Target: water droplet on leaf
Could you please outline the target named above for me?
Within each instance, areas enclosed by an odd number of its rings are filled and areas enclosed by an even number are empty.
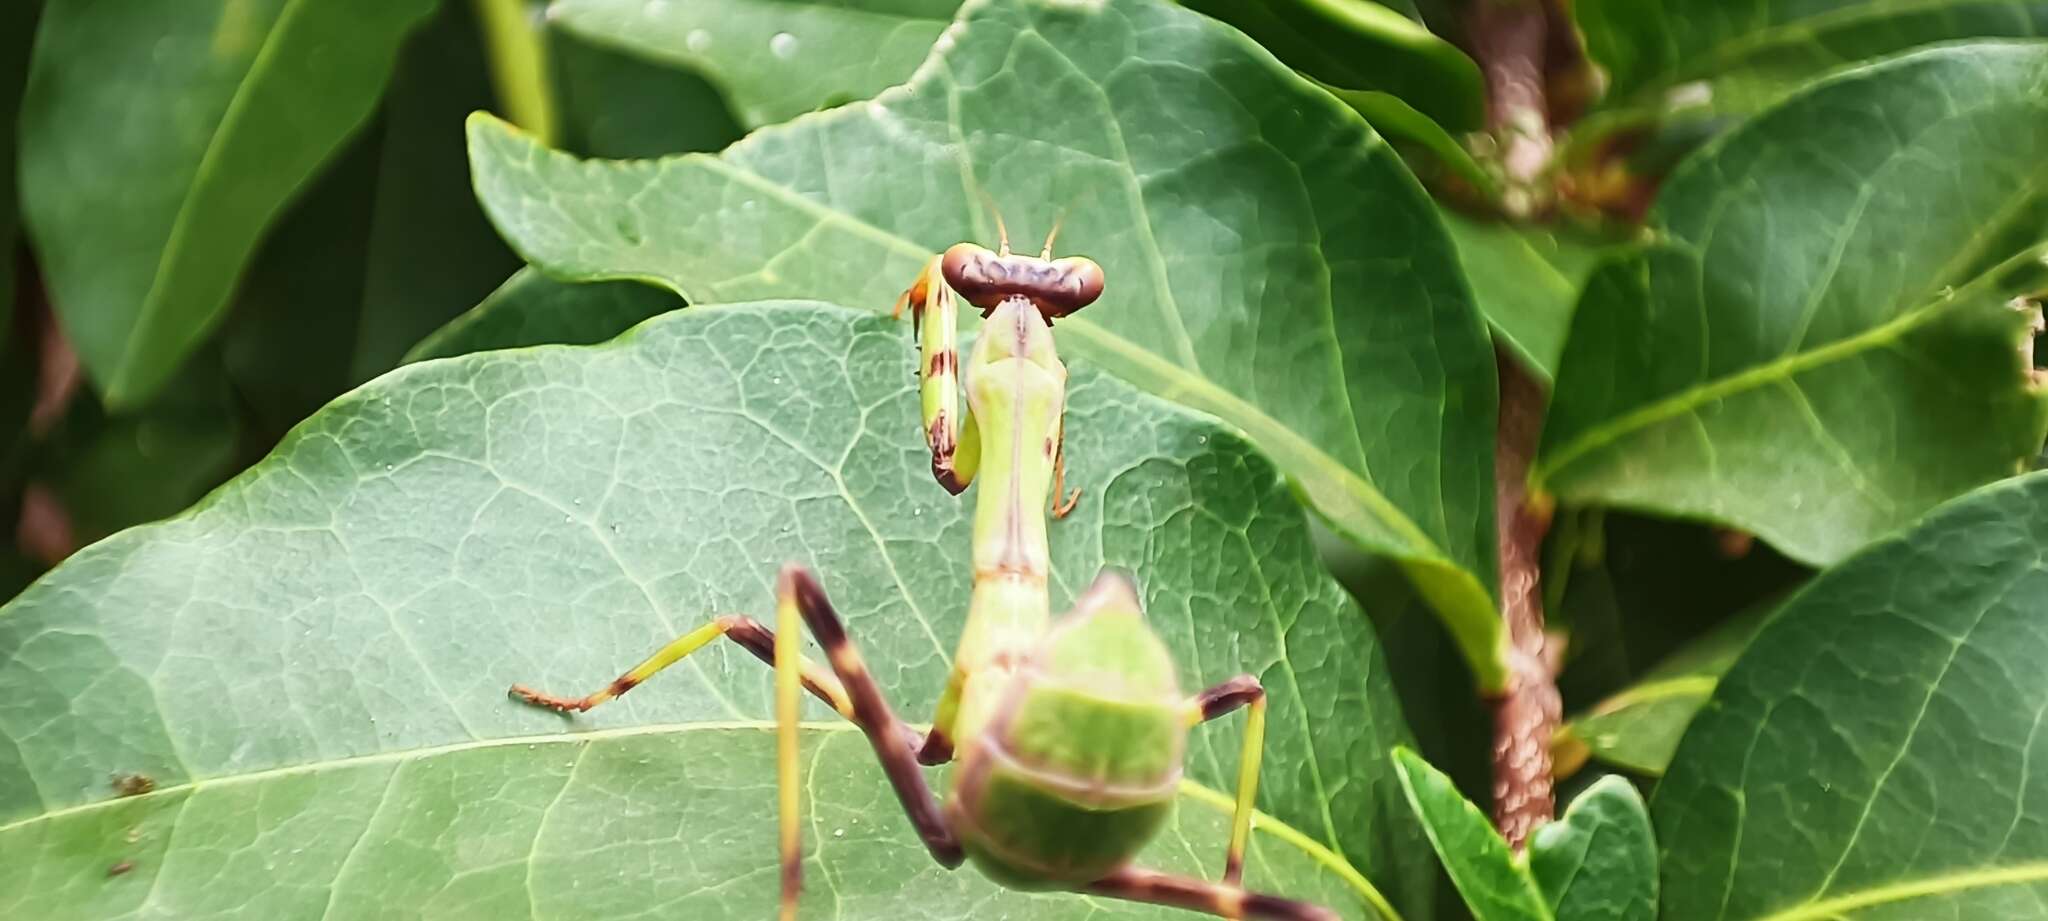
[[[795,54],[798,48],[798,39],[793,35],[786,32],[778,32],[771,39],[769,43],[770,51],[777,57],[787,59]]]

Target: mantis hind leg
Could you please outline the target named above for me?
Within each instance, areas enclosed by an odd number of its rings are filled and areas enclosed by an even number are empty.
[[[926,783],[917,760],[918,734],[903,724],[887,704],[822,588],[807,570],[793,565],[784,567],[777,586],[784,635],[795,633],[789,621],[792,609],[818,640],[834,672],[845,687],[853,714],[851,719],[866,735],[911,822],[936,861],[951,870],[964,862],[964,853],[953,831],[945,824],[937,801]],[[794,679],[779,677],[779,696],[795,700]],[[779,676],[789,674],[787,669],[779,669]]]
[[[864,665],[831,604],[808,570],[786,565],[778,580],[777,631],[771,632],[753,619],[736,615],[719,617],[673,641],[598,691],[576,699],[547,694],[522,685],[513,685],[509,694],[527,703],[565,713],[583,712],[614,699],[719,638],[729,638],[775,669],[779,854],[781,869],[780,918],[793,921],[801,885],[799,738],[800,692],[807,690],[864,731],[912,823],[936,861],[951,869],[965,860],[960,845],[943,820],[938,803],[923,778],[915,757],[923,736],[896,718]],[[829,673],[801,655],[800,630],[807,625],[823,646],[833,670]]]
[[[1235,885],[1218,883],[1136,867],[1127,867],[1085,886],[1085,892],[1124,900],[1182,908],[1236,921],[1255,919],[1262,921],[1340,921],[1334,910],[1315,904],[1262,893],[1249,892]]]

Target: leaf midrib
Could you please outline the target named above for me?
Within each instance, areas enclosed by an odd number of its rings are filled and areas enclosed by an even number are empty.
[[[385,751],[314,762],[301,763],[224,776],[191,778],[181,783],[158,786],[148,793],[130,797],[117,796],[52,810],[0,825],[0,837],[41,823],[156,798],[195,793],[203,789],[239,785],[368,765],[404,763],[475,751],[526,746],[572,744],[580,746],[646,736],[658,736],[707,731],[774,731],[777,723],[767,720],[719,720],[645,725],[575,732],[471,740],[421,748]],[[1261,811],[1255,813],[1254,827],[1292,845],[1353,887],[1361,898],[1392,921],[1400,919],[1381,893],[1346,859],[1285,822]],[[1227,815],[1234,807],[1234,799],[1189,779],[1181,779],[1179,795]],[[810,732],[841,733],[859,732],[859,728],[842,721],[802,721],[798,728]]]
[[[240,123],[248,107],[248,90],[268,73],[278,45],[278,37],[291,29],[293,20],[306,5],[306,0],[286,0],[285,5],[273,21],[242,79],[238,82],[180,200],[166,244],[160,257],[149,288],[140,303],[140,312],[123,349],[120,364],[107,385],[109,400],[131,396],[126,393],[139,350],[144,343],[155,341],[156,337],[149,334],[164,309],[159,296],[172,267],[181,262],[190,228],[192,207],[199,191],[206,181],[223,146],[223,139],[229,137]]]
[[[1797,390],[1796,377],[1805,372],[1885,346],[1955,310],[1979,304],[1980,287],[1992,284],[2017,265],[2048,253],[2048,243],[2025,249],[1950,294],[1938,296],[1879,325],[1806,351],[1797,351],[1664,397],[1591,427],[1563,447],[1539,457],[1530,474],[1531,486],[1541,489],[1561,471],[1588,454],[1615,443],[1634,432],[1677,417],[1694,409],[1744,392],[1781,382]]]
[[[1560,471],[1584,456],[1621,440],[1625,436],[1725,398],[1781,381],[1789,383],[1801,373],[1887,345],[1943,313],[1943,308],[1962,302],[1960,296],[1901,314],[1885,323],[1807,351],[1793,353],[1696,386],[1649,403],[1590,428],[1569,444],[1541,459],[1531,472],[1531,483],[1541,488]]]

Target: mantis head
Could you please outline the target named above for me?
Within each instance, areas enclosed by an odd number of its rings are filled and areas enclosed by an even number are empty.
[[[1039,309],[1048,322],[1069,315],[1095,301],[1103,291],[1104,273],[1098,264],[1083,256],[1049,259],[1050,240],[1045,254],[1035,257],[1010,253],[1005,245],[999,253],[971,243],[957,243],[946,250],[941,260],[941,270],[947,284],[964,299],[986,313],[1011,296],[1023,296]]]

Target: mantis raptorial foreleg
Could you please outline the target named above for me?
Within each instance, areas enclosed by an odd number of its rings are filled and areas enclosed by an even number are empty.
[[[671,642],[601,690],[581,698],[563,698],[515,685],[510,692],[522,701],[563,712],[583,712],[619,696],[720,637],[731,639],[775,668],[778,805],[782,878],[781,917],[793,920],[801,881],[800,784],[798,761],[798,701],[805,688],[864,731],[906,813],[936,861],[951,869],[965,860],[960,845],[947,826],[915,760],[921,737],[893,714],[823,590],[809,571],[794,565],[784,567],[777,584],[777,631],[772,633],[749,617],[723,616]],[[827,655],[829,674],[801,655],[799,635],[807,626]]]
[[[979,469],[981,447],[977,420],[961,404],[956,297],[943,278],[940,259],[935,257],[897,303],[893,313],[899,315],[907,304],[911,309],[919,343],[920,396],[923,426],[932,458],[932,471],[936,480],[949,492],[956,495],[965,490]]]

